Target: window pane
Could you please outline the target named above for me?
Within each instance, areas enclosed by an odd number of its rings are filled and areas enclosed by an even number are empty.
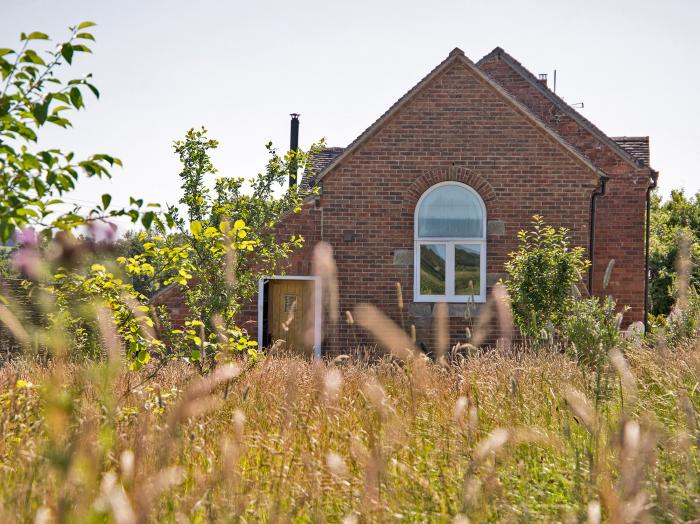
[[[445,259],[446,245],[430,245],[424,244],[420,246],[420,293],[423,295],[444,295],[446,276],[445,270],[446,266]]]
[[[426,196],[421,203],[418,215],[418,237],[455,238],[483,238],[483,216],[481,204],[472,192],[463,187],[455,185],[445,185],[435,189]]]
[[[480,259],[481,245],[463,245],[457,244],[455,247],[455,295],[480,295]]]

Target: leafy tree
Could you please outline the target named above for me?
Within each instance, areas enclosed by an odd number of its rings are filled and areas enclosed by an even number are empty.
[[[292,166],[305,167],[309,155],[298,151],[281,156],[268,144],[269,159],[265,171],[248,181],[239,177],[218,177],[210,190],[207,178],[218,173],[210,160],[209,151],[218,147],[218,142],[208,137],[206,130],[191,129],[182,140],[174,143],[174,149],[182,164],[181,179],[183,213],[173,206],[168,210],[174,224],[174,233],[144,239],[144,253],[119,259],[131,275],[144,274],[160,282],[157,286],[174,284],[180,286],[190,313],[185,330],[189,356],[194,361],[203,362],[206,355],[213,358],[224,349],[255,352],[255,344],[235,322],[236,312],[256,293],[259,278],[275,273],[278,263],[303,244],[303,237],[293,234],[284,239],[275,234],[275,227],[285,215],[300,211],[302,202],[310,193],[297,188],[283,189]]]
[[[74,153],[51,148],[37,148],[42,128],[49,124],[64,128],[71,127],[70,113],[85,107],[85,96],[88,92],[99,98],[99,90],[92,84],[91,75],[66,80],[67,70],[79,54],[91,52],[89,46],[95,39],[90,30],[94,22],[83,22],[71,28],[68,39],[52,46],[49,36],[41,32],[21,33],[19,49],[0,48],[0,214],[0,243],[9,240],[18,228],[36,226],[48,234],[53,229],[69,230],[89,222],[116,216],[125,216],[148,227],[155,221],[159,221],[155,206],[143,208],[143,200],[132,198],[130,209],[112,209],[110,194],[102,195],[100,204],[85,213],[76,206],[67,204],[62,197],[74,188],[81,177],[109,178],[111,166],[122,164],[119,159],[107,154],[94,154],[82,160],[77,159]]]
[[[700,270],[698,266],[700,259],[700,194],[687,198],[682,190],[673,190],[668,200],[663,201],[659,195],[653,195],[651,213],[650,250],[650,297],[651,313],[655,315],[668,315],[674,306],[678,283],[676,267],[683,237],[689,242],[691,265],[688,284],[696,291],[700,290]]]
[[[513,319],[523,335],[534,341],[540,340],[554,333],[564,320],[573,300],[571,289],[581,278],[581,274],[591,263],[584,258],[585,250],[581,247],[572,247],[568,235],[568,230],[562,227],[557,229],[545,223],[542,216],[534,215],[530,229],[518,231],[519,249],[510,254],[505,266],[509,276],[505,283],[511,299],[513,312]]]

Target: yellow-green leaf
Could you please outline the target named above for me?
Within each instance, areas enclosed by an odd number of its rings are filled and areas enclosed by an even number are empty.
[[[198,237],[201,235],[203,229],[202,224],[198,221],[193,221],[190,225],[190,230],[193,235],[193,236]]]

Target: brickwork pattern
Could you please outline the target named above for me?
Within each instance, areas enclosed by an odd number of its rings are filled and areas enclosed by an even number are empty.
[[[413,268],[405,255],[413,249],[415,204],[426,189],[439,182],[456,181],[472,186],[485,201],[488,220],[499,226],[487,238],[487,270],[490,287],[502,273],[507,255],[517,247],[516,231],[527,227],[533,214],[542,214],[547,222],[569,228],[573,242],[588,249],[591,195],[600,186],[597,175],[541,128],[535,125],[463,62],[455,61],[431,80],[322,180],[322,195],[307,203],[300,213],[289,215],[278,229],[278,235],[301,234],[306,238],[305,247],[292,255],[277,274],[310,275],[312,247],[321,239],[332,245],[338,269],[340,322],[333,325],[324,311],[324,354],[346,353],[357,345],[375,343],[360,327],[346,325],[343,312],[361,303],[372,303],[396,321],[416,325],[419,344],[427,350],[434,348],[433,304],[413,304]],[[548,125],[610,176],[605,197],[599,197],[593,278],[596,290],[600,292],[602,276],[611,257],[617,262],[609,290],[619,301],[632,307],[627,320],[642,319],[644,276],[644,199],[649,170],[630,165],[569,117],[558,114],[552,103],[504,64],[496,61],[479,66]],[[451,343],[465,341],[465,329],[475,324],[462,306],[452,306],[449,320]],[[241,312],[241,321],[255,333],[257,301],[253,301]],[[403,318],[397,306],[395,282],[401,283],[405,307]]]

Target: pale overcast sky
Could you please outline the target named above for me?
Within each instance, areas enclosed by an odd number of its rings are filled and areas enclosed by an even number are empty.
[[[15,47],[20,31],[41,30],[59,39],[67,26],[85,20],[97,21],[95,54],[77,60],[74,72],[91,72],[103,96],[74,117],[74,130],[47,133],[43,145],[70,148],[79,153],[106,152],[122,158],[124,165],[111,182],[84,183],[72,197],[93,202],[104,192],[112,192],[120,203],[133,194],[148,200],[175,203],[179,197],[178,163],[170,145],[190,127],[203,125],[222,143],[213,158],[221,174],[247,176],[260,170],[266,159],[264,145],[269,139],[282,148],[288,147],[289,112],[301,112],[301,146],[325,136],[329,145],[345,146],[457,46],[475,61],[499,45],[536,74],[558,70],[557,92],[570,103],[584,102],[583,114],[610,135],[650,135],[652,166],[660,171],[662,193],[681,187],[692,193],[700,190],[700,100],[698,95],[700,84],[700,1],[654,1],[471,1],[355,0],[351,2],[292,1],[62,0],[0,0],[0,47]]]

